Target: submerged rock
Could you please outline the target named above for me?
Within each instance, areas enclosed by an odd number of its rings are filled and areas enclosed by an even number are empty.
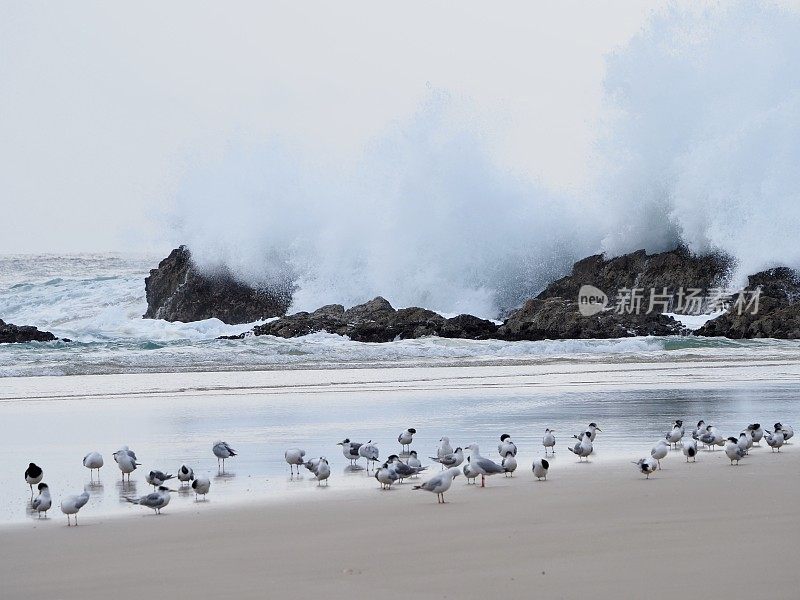
[[[35,341],[45,342],[59,340],[54,334],[46,331],[41,331],[32,326],[18,326],[13,324],[7,323],[0,319],[0,343],[23,343]]]
[[[745,298],[739,306],[734,302],[725,314],[704,324],[695,334],[702,336],[722,336],[734,339],[765,338],[792,339],[800,339],[800,275],[794,270],[784,267],[780,267],[757,273],[748,278],[748,290],[760,289],[757,311],[753,314],[754,306],[747,306],[751,298]]]
[[[145,280],[147,311],[142,317],[187,322],[215,318],[229,324],[246,323],[284,315],[291,301],[291,290],[281,293],[254,288],[235,279],[229,271],[223,270],[213,273],[201,273],[192,262],[190,252],[185,245],[173,250]]]

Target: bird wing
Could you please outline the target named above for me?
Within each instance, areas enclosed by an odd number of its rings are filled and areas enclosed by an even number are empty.
[[[89,498],[89,494],[88,493],[84,493],[77,497],[76,498],[75,505],[78,510],[88,503]]]

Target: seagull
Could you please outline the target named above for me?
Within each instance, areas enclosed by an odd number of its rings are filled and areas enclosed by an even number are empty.
[[[455,477],[461,474],[457,467],[452,467],[445,470],[419,485],[413,487],[414,490],[424,490],[437,494],[437,503],[445,503],[444,497],[444,493],[449,490]]]
[[[725,438],[717,432],[715,427],[711,425],[708,425],[705,432],[699,436],[699,440],[710,449],[713,449],[713,446],[725,446]]]
[[[52,502],[48,485],[45,483],[39,483],[37,487],[39,494],[31,503],[32,509],[38,513],[40,518],[43,511],[46,518],[46,512],[50,509]]]
[[[410,445],[412,442],[413,435],[416,434],[416,429],[412,428],[408,428],[407,430],[402,433],[398,436],[398,442],[401,444],[402,448],[401,452],[405,452],[410,449]]]
[[[665,458],[669,452],[670,446],[667,440],[659,440],[652,448],[650,453],[652,458],[656,459],[657,463],[658,469],[661,470],[661,459]]]
[[[764,435],[764,431],[762,427],[759,423],[748,424],[747,430],[750,432],[753,442],[760,445],[760,442]]]
[[[683,420],[679,419],[676,419],[674,423],[673,428],[677,427],[678,428],[680,429],[681,434],[681,438],[684,437],[685,433],[685,429],[683,424]]]
[[[513,477],[513,473],[517,467],[517,463],[516,459],[511,451],[508,451],[502,461],[501,465],[505,471],[506,475]]]
[[[515,444],[511,440],[510,434],[503,434],[500,438],[500,443],[498,446],[498,452],[501,457],[505,457],[509,451],[512,453],[512,456],[516,456],[517,452],[517,448]]]
[[[352,466],[354,466],[359,458],[359,450],[362,445],[362,443],[352,442],[347,438],[341,442],[336,445],[342,446],[342,451],[345,458],[349,460]]]
[[[480,474],[482,480],[481,487],[485,487],[485,477],[505,472],[504,468],[500,465],[491,460],[480,455],[479,447],[477,443],[472,443],[465,447],[470,450],[470,456],[472,468]]]
[[[554,447],[556,443],[556,440],[554,435],[555,431],[548,428],[546,428],[542,443],[545,448],[546,454],[547,454],[549,448],[554,455],[555,452]]]
[[[358,449],[359,456],[365,458],[367,462],[367,471],[369,470],[369,466],[371,461],[373,464],[373,469],[374,471],[374,462],[378,461],[379,457],[379,451],[378,447],[370,440],[365,444],[361,445]]]
[[[82,494],[69,496],[62,500],[60,507],[62,512],[67,515],[69,527],[71,525],[70,516],[75,514],[75,526],[77,526],[77,512],[85,505],[86,505],[89,499],[89,493],[85,491]]]
[[[210,489],[211,483],[210,479],[206,477],[196,477],[192,483],[191,486],[195,493],[196,501],[198,495],[202,495],[206,501],[206,496]]]
[[[591,422],[587,428],[587,432],[590,432],[590,442],[594,442],[596,437],[597,431],[602,432],[602,430],[598,427],[596,423],[592,422]]]
[[[481,474],[472,466],[470,458],[471,457],[467,457],[467,462],[463,466],[463,473],[467,480],[467,484],[469,485],[472,479],[472,484],[476,484],[475,479]]]
[[[116,452],[112,454],[122,474],[122,480],[125,481],[125,475],[128,474],[128,481],[130,481],[130,474],[141,464],[135,461],[138,459],[133,451],[129,450],[128,446],[123,446]]]
[[[537,480],[546,479],[549,468],[549,463],[546,459],[534,458],[532,465],[532,469],[533,473]]]
[[[633,462],[642,474],[645,474],[647,479],[649,479],[649,475],[654,472],[658,468],[660,468],[656,460],[652,458],[643,458]]]
[[[43,477],[43,470],[34,463],[31,462],[26,470],[24,475],[26,481],[29,485],[31,492],[31,498],[33,498],[33,485],[40,483]]]
[[[162,485],[157,488],[157,490],[145,496],[143,496],[137,499],[125,498],[130,503],[148,507],[154,510],[156,515],[160,514],[160,510],[168,505],[170,501],[170,492],[174,492],[177,490],[172,490]]]
[[[178,471],[178,475],[177,476],[179,480],[183,483],[187,483],[194,480],[194,476],[193,469],[183,464]]]
[[[692,438],[699,441],[701,435],[703,435],[706,431],[706,424],[704,420],[701,420],[697,422],[697,427],[693,430],[692,434]]]
[[[98,452],[94,451],[87,454],[83,459],[83,466],[90,469],[90,479],[92,478],[93,472],[96,469],[98,472],[98,479],[99,477],[99,469],[104,466],[104,461],[102,455]]]
[[[453,453],[438,457],[428,457],[432,460],[441,464],[444,468],[455,467],[459,466],[463,463],[464,459],[463,451],[461,447],[458,447]]]
[[[453,449],[447,436],[443,436],[440,440],[440,444],[437,451],[437,457],[441,458],[446,455],[453,453]]]
[[[406,462],[410,467],[415,468],[422,470],[422,464],[418,457],[417,451],[411,450],[408,458]]]
[[[290,472],[292,477],[294,474],[294,470],[295,464],[297,467],[297,474],[299,477],[299,466],[305,464],[304,458],[305,454],[306,454],[304,450],[297,448],[291,448],[285,451],[285,460],[290,466]]]
[[[306,469],[314,473],[321,460],[321,456],[320,458],[313,458],[303,463]]]
[[[175,476],[171,474],[166,474],[160,471],[156,470],[151,470],[145,478],[147,482],[155,488],[162,486],[167,481],[171,479],[175,478]]]
[[[725,446],[725,452],[731,462],[731,466],[733,466],[735,460],[738,467],[739,460],[746,455],[746,451],[739,446],[737,438],[733,437],[729,437]]]
[[[793,428],[788,425],[783,425],[779,422],[775,424],[774,429],[778,430],[779,429],[783,431],[784,442],[788,444],[788,440],[792,438],[794,434]]]
[[[387,461],[390,467],[392,467],[398,476],[401,483],[405,479],[418,475],[423,470],[427,469],[427,467],[413,467],[401,461],[398,455],[390,455]]]
[[[737,445],[747,454],[749,450],[753,443],[752,438],[748,432],[741,432],[737,441]]]
[[[382,467],[376,470],[374,474],[375,479],[381,484],[381,488],[384,490],[390,489],[392,484],[396,482],[400,477],[394,468],[390,467],[388,462],[384,462]]]
[[[592,454],[593,450],[593,445],[591,439],[591,431],[587,430],[579,439],[578,436],[573,436],[578,440],[574,447],[568,447],[568,450],[579,457],[579,463],[583,458],[587,458],[588,463],[588,456]]]
[[[697,446],[697,442],[694,438],[683,443],[683,453],[686,457],[686,462],[688,463],[691,457],[693,462],[696,462]]]
[[[671,431],[666,433],[665,436],[666,441],[671,445],[674,445],[677,449],[677,445],[681,440],[683,436],[683,431],[681,426],[676,422]]]
[[[776,451],[779,452],[781,447],[784,443],[785,440],[783,431],[780,429],[776,429],[774,433],[766,432],[766,440],[768,445],[772,449],[772,453]]]
[[[233,449],[224,441],[216,441],[213,446],[212,449],[213,454],[218,458],[218,470],[220,465],[220,458],[222,461],[222,470],[224,473],[225,465],[225,459],[232,457],[237,456],[237,452]]]
[[[325,481],[326,487],[328,484],[328,479],[331,473],[328,461],[324,458],[320,457],[314,470],[315,477],[318,481],[318,486],[320,486],[322,481]]]

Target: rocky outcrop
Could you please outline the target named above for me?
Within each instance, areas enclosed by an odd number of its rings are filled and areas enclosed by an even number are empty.
[[[750,302],[753,296],[745,296],[739,304],[734,301],[726,313],[702,326],[695,334],[702,336],[722,336],[734,339],[765,338],[800,339],[800,277],[797,272],[782,266],[749,276],[747,290],[752,291],[760,288],[757,310]]]
[[[201,273],[192,262],[190,252],[184,245],[173,250],[145,280],[147,308],[144,318],[151,318],[187,322],[215,318],[229,324],[246,323],[284,315],[291,301],[291,290],[281,293],[253,288],[236,280],[227,269],[213,273]]]
[[[448,319],[433,311],[417,307],[395,309],[385,298],[378,297],[368,302],[347,309],[337,304],[325,306],[313,312],[298,312],[256,327],[252,332],[256,335],[272,335],[285,338],[296,337],[322,331],[347,336],[354,341],[369,342],[386,342],[399,339],[411,339],[429,336],[472,339],[486,339],[495,336],[498,326],[490,321],[467,315],[461,315]]]
[[[56,336],[49,332],[39,330],[35,327],[31,326],[17,326],[0,320],[0,343],[22,343],[35,341],[44,342],[59,340]]]

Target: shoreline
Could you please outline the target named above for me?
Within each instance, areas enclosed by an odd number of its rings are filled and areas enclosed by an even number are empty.
[[[768,580],[771,598],[795,598],[798,581],[791,552],[781,550],[800,534],[800,482],[789,474],[800,468],[800,457],[791,444],[778,454],[757,446],[739,467],[729,467],[724,451],[700,452],[697,464],[686,464],[680,450],[671,452],[661,471],[648,481],[623,461],[596,461],[580,468],[551,470],[546,482],[536,482],[524,460],[514,478],[491,477],[485,489],[465,485],[463,477],[457,478],[442,507],[432,494],[411,490],[409,482],[387,493],[375,488],[344,493],[318,502],[257,502],[170,513],[168,507],[160,518],[137,506],[139,515],[99,519],[86,511],[78,528],[14,526],[2,528],[5,543],[0,548],[0,573],[8,597],[104,598],[112,588],[118,598],[133,598],[153,593],[152,581],[158,581],[159,593],[182,596],[198,580],[204,587],[191,593],[195,597],[233,596],[259,599],[280,588],[282,597],[305,598],[317,593],[333,599],[368,593],[389,597],[476,597],[505,592],[518,597],[535,586],[537,593],[566,598],[611,598],[682,593],[693,580],[722,594],[759,594]]]

